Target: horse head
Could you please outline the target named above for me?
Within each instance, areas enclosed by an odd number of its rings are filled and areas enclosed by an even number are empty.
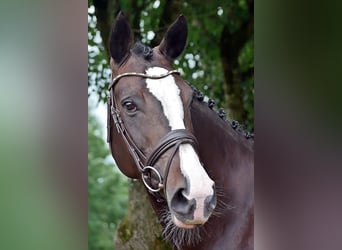
[[[193,127],[190,114],[190,106],[193,96],[193,89],[172,68],[173,61],[181,54],[185,46],[187,37],[187,25],[185,17],[181,15],[169,28],[158,46],[151,48],[140,43],[133,44],[132,33],[129,25],[124,15],[120,12],[113,26],[110,41],[111,66],[113,79],[110,88],[110,103],[111,107],[110,124],[110,143],[112,154],[119,168],[126,176],[136,179],[142,179],[152,198],[162,200],[171,217],[171,221],[177,228],[192,229],[207,222],[216,205],[215,183],[208,175],[202,165],[197,150],[197,141],[192,133]]]

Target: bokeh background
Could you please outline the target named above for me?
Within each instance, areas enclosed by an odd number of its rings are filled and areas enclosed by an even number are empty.
[[[37,1],[14,1],[2,3],[0,10],[0,27],[1,35],[0,52],[1,74],[0,107],[0,249],[88,249],[88,92],[88,4],[82,1]],[[255,10],[254,54],[255,74],[255,164],[256,184],[255,249],[341,249],[341,165],[341,94],[340,65],[342,37],[340,32],[341,14],[341,3],[334,1],[321,2],[315,1],[265,1],[256,3]]]

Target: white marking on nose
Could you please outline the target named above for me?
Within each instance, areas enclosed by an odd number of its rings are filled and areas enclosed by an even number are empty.
[[[188,199],[196,198],[196,207],[195,216],[201,217],[199,213],[203,214],[204,205],[204,201],[206,197],[214,194],[213,186],[214,182],[209,177],[200,163],[198,156],[193,148],[190,144],[182,144],[179,148],[180,166],[182,173],[189,180],[189,190],[188,194],[185,194]],[[166,77],[161,79],[147,79],[146,81],[147,87],[152,94],[159,100],[163,108],[163,111],[167,119],[172,130],[179,129],[185,129],[184,120],[184,113],[182,101],[180,95],[180,91],[172,75]],[[160,75],[168,72],[166,69],[158,67],[153,67],[146,70],[146,73],[150,75]]]

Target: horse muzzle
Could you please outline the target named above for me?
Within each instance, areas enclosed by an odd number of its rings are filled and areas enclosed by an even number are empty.
[[[171,211],[173,221],[175,225],[181,228],[190,229],[196,226],[200,225],[205,224],[214,210],[217,202],[215,192],[213,195],[209,195],[205,197],[200,197],[189,199],[184,191],[185,190],[178,190],[175,194],[171,199],[170,204],[170,213]]]

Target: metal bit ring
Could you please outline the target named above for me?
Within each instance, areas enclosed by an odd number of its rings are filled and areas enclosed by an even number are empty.
[[[158,192],[162,189],[164,188],[164,187],[161,175],[160,174],[158,171],[158,170],[151,166],[145,166],[142,173],[142,180],[145,186],[149,191],[154,192]],[[146,172],[146,170],[150,170],[152,171],[157,175],[158,179],[158,188],[154,188],[149,185],[145,180]]]

